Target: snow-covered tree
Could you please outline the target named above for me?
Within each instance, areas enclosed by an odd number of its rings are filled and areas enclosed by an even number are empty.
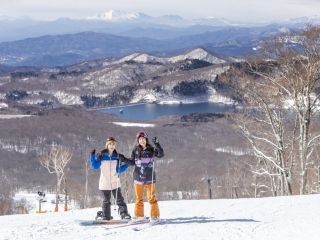
[[[248,60],[244,70],[242,69],[242,76],[237,76],[243,80],[237,83],[237,87],[242,90],[243,96],[254,106],[238,124],[244,135],[250,143],[256,156],[263,167],[257,170],[256,174],[268,174],[272,181],[279,181],[274,188],[280,188],[281,194],[290,194],[292,186],[292,166],[295,164],[299,166],[299,190],[300,194],[306,193],[307,175],[307,167],[314,164],[314,157],[313,153],[318,143],[320,136],[319,132],[311,130],[311,125],[315,116],[319,111],[320,52],[320,27],[307,26],[303,31],[288,33],[276,36],[260,45],[260,49],[264,54],[264,58],[254,58]],[[296,122],[289,122],[296,117]],[[256,128],[253,128],[253,121]]]
[[[55,174],[56,176],[56,192],[55,211],[58,211],[59,195],[61,184],[65,176],[65,169],[66,165],[70,162],[71,159],[73,154],[70,149],[67,148],[62,146],[52,145],[49,150],[40,157],[39,161],[41,165],[47,169],[50,174]]]

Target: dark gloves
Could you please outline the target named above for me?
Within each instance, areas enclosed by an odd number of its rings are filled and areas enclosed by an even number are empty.
[[[159,144],[159,141],[157,137],[153,137],[152,140],[153,143],[155,144]]]
[[[97,156],[101,161],[102,159],[104,154],[108,152],[108,150],[106,149],[104,149],[100,151],[97,155]]]
[[[103,152],[101,150],[98,154],[97,152],[97,157],[100,161],[101,160],[103,156]]]
[[[124,155],[122,154],[118,154],[119,160],[122,161],[125,159]]]
[[[154,153],[156,157],[160,157],[159,158],[164,156],[163,150],[159,143],[159,141],[157,137],[153,137],[152,140],[152,141],[155,145],[155,151]]]
[[[118,154],[118,155],[120,162],[126,162],[129,160],[122,154]]]
[[[101,161],[102,156],[102,152],[97,153],[97,156],[96,153],[96,149],[94,149],[91,151],[91,155],[96,155],[99,161],[100,159]]]

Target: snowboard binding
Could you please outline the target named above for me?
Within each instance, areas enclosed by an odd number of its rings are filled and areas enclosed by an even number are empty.
[[[112,220],[113,218],[111,215],[110,218],[106,218],[103,212],[104,211],[98,211],[96,216],[95,219],[96,220]]]
[[[95,219],[96,220],[103,220],[104,216],[103,211],[98,211],[96,216]]]

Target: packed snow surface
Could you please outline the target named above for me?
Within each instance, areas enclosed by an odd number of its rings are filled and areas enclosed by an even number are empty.
[[[268,198],[200,200],[159,201],[161,217],[166,223],[145,228],[140,227],[140,231],[136,231],[133,226],[108,230],[105,226],[80,226],[76,220],[82,219],[87,220],[93,218],[99,208],[80,210],[73,210],[66,212],[20,215],[0,216],[0,238],[4,240],[19,239],[38,239],[53,240],[72,239],[81,240],[86,239],[105,240],[109,239],[116,240],[131,239],[138,240],[170,240],[213,240],[224,239],[237,240],[241,239],[246,240],[254,239],[259,240],[300,240],[304,239],[313,240],[318,240],[320,235],[320,195],[315,195]],[[145,203],[145,214],[149,215],[149,206]],[[133,205],[129,204],[129,212],[133,212]],[[113,216],[118,217],[114,212]]]

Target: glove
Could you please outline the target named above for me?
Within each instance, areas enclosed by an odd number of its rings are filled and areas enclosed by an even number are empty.
[[[94,148],[91,152],[91,154],[95,155],[96,150]]]
[[[125,159],[125,158],[123,154],[119,154],[118,157],[119,155],[119,159],[122,163]]]
[[[153,137],[152,140],[153,143],[155,144],[159,144],[159,141],[157,137]]]
[[[98,159],[101,161],[105,152],[107,152],[107,150],[105,149],[101,151],[97,154]]]

